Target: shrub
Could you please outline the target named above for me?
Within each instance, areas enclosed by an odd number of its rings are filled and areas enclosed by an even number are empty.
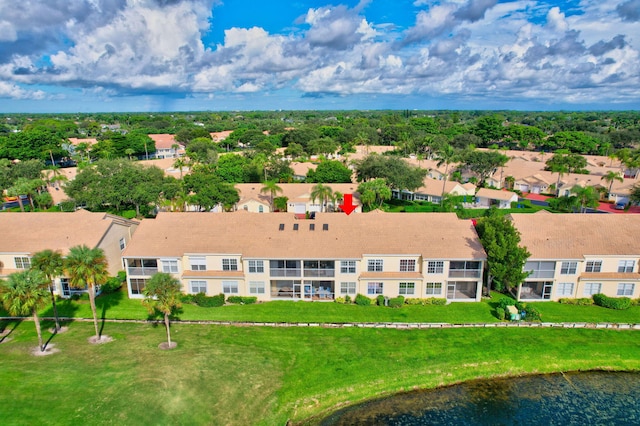
[[[632,306],[640,306],[640,298],[636,298],[638,299],[633,299],[631,302]]]
[[[588,305],[592,305],[594,302],[592,298],[561,298],[560,300],[559,298],[559,303],[563,304],[578,305],[583,306]]]
[[[504,320],[506,317],[506,313],[505,309],[501,307],[497,307],[495,313],[496,311],[496,317],[500,320]]]
[[[438,298],[432,297],[434,298],[430,298],[426,299],[430,302],[427,304],[436,305],[446,305],[447,301],[447,299],[445,298]]]
[[[385,304],[385,296],[383,295],[378,295],[376,299],[377,305],[380,306],[384,306]]]
[[[105,284],[100,286],[100,292],[102,295],[111,294],[121,289],[122,285],[124,284],[124,280],[119,276],[114,277],[110,277]]]
[[[250,297],[246,296],[230,296],[227,298],[227,302],[235,304],[253,304],[257,302],[257,297],[253,296]]]
[[[507,310],[507,306],[515,306],[517,302],[513,299],[504,297],[505,298],[500,299],[497,306],[505,310],[506,311]]]
[[[341,304],[345,304],[346,302],[345,298],[339,297],[338,297],[333,301],[336,303]]]
[[[353,303],[352,302],[352,300],[350,296],[348,295],[346,295],[344,299],[344,303],[347,304]]]
[[[406,298],[404,303],[410,305],[419,305],[423,306],[430,305],[446,305],[447,300],[444,298],[435,298]]]
[[[619,310],[623,310],[628,309],[631,305],[631,299],[627,297],[612,298],[600,293],[592,296],[595,304],[606,308]]]
[[[204,307],[219,307],[224,305],[225,299],[224,294],[220,294],[216,296],[209,297],[202,293],[198,293],[193,297],[193,301],[199,306]]]
[[[537,321],[541,320],[541,315],[538,310],[533,307],[530,306],[526,306],[524,311],[525,313],[525,318],[523,319],[530,321]]]
[[[181,302],[185,304],[193,304],[194,302],[194,295],[190,294],[182,294],[180,297]]]
[[[526,305],[525,303],[519,301],[515,303],[515,306],[519,313],[525,309]]]
[[[400,296],[393,298],[389,299],[389,307],[396,308],[401,308],[404,303],[404,296],[400,295]]]
[[[362,306],[367,306],[371,305],[371,299],[363,295],[359,294],[357,294],[355,300],[355,304]]]

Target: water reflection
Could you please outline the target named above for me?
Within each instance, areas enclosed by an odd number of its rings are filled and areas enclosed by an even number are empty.
[[[402,394],[342,410],[319,423],[324,426],[353,425],[396,425],[400,426],[425,425],[640,425],[640,373],[584,372],[524,377],[520,378],[474,381],[446,388]]]

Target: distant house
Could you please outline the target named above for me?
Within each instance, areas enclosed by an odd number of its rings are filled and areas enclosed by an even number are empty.
[[[640,215],[588,214],[554,214],[543,211],[533,214],[511,214],[510,218],[521,236],[521,243],[531,254],[524,267],[530,274],[518,289],[518,299],[534,301],[555,300],[562,298],[588,298],[597,293],[602,293],[611,297],[624,297],[636,298],[640,297],[640,273],[638,267],[640,260]]]
[[[434,203],[440,203],[442,199],[443,189],[445,195],[452,195],[473,197],[475,194],[476,186],[471,183],[462,184],[455,181],[448,181],[438,180],[426,177],[423,182],[422,186],[414,191],[392,189],[392,197],[399,199],[411,201],[426,201]]]
[[[176,141],[174,135],[168,134],[149,134],[148,136],[155,142],[155,151],[153,157],[157,159],[176,158],[184,155],[185,151],[184,145]]]
[[[261,301],[281,300],[332,301],[337,297],[364,295],[371,298],[379,296],[420,298],[431,297],[445,298],[450,301],[479,301],[481,297],[482,279],[486,255],[470,221],[460,220],[452,213],[444,213],[405,215],[401,220],[393,213],[371,213],[347,216],[343,214],[317,214],[314,220],[300,220],[289,214],[254,215],[242,214],[161,213],[155,218],[142,221],[133,242],[124,250],[123,259],[127,269],[127,283],[130,298],[141,298],[147,282],[154,273],[161,271],[169,273],[179,280],[185,293],[194,294],[255,296]]]
[[[0,278],[6,278],[9,274],[30,268],[31,258],[36,252],[48,249],[61,251],[63,255],[68,254],[70,247],[85,245],[91,248],[101,248],[105,253],[108,264],[108,273],[114,277],[122,268],[121,253],[130,242],[139,222],[104,213],[93,213],[82,209],[72,213],[48,213],[40,212],[18,213],[4,213],[0,215]],[[67,297],[78,290],[70,286],[68,277],[63,276],[55,278],[55,290],[61,297]]]
[[[518,199],[518,194],[508,191],[488,189],[486,188],[480,188],[475,195],[475,202],[477,207],[484,208],[494,207],[502,209],[512,208],[512,203],[517,203]]]
[[[310,162],[291,162],[289,166],[293,171],[293,179],[297,181],[305,181],[306,177],[309,170],[315,170],[318,165]]]

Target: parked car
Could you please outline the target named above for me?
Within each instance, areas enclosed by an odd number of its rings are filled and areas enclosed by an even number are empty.
[[[626,203],[624,202],[618,202],[614,205],[614,209],[619,210],[624,210],[626,207]]]

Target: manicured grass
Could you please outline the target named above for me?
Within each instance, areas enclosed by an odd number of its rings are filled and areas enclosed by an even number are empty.
[[[67,332],[53,337],[51,341],[60,352],[42,358],[28,354],[36,344],[34,326],[29,320],[17,325],[0,348],[0,382],[6,391],[0,392],[0,416],[4,425],[58,424],[62,425],[139,424],[283,425],[289,419],[301,421],[312,416],[321,416],[344,404],[416,388],[427,388],[482,377],[587,369],[640,370],[640,333],[632,330],[558,329],[529,328],[404,330],[350,328],[346,329],[255,327],[235,327],[177,324],[173,326],[173,337],[180,345],[172,351],[162,351],[156,347],[165,337],[163,328],[145,324],[106,323],[104,331],[115,341],[101,345],[91,345],[86,340],[92,333],[92,324],[71,323]],[[5,328],[12,329],[16,323],[4,323]]]
[[[247,305],[230,305],[214,308],[204,308],[186,303],[177,317],[183,320],[204,320],[266,322],[307,322],[330,323],[361,322],[402,322],[465,323],[498,322],[493,313],[495,305],[504,295],[494,292],[491,299],[476,303],[459,302],[443,306],[413,306],[405,305],[399,309],[375,306],[364,307],[351,304],[346,305],[330,302],[304,302],[280,301]],[[554,302],[531,303],[542,313],[542,322],[589,322],[640,323],[640,306],[635,306],[623,311],[612,310],[596,306],[585,306],[565,305]],[[120,319],[146,319],[149,315],[139,299],[128,299],[125,292],[97,297],[98,317]],[[66,300],[58,303],[58,309],[61,316],[80,318],[92,318],[88,301],[74,301]],[[43,316],[53,316],[52,311],[50,306],[41,312]]]

